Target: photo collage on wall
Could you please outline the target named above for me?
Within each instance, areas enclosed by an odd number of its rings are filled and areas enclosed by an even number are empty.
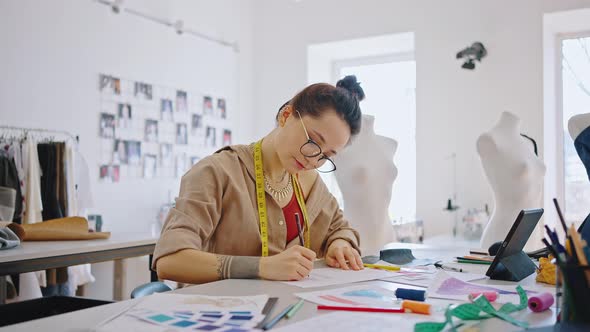
[[[232,132],[228,118],[226,98],[191,91],[187,89],[166,87],[144,82],[128,80],[113,76],[101,74],[99,78],[100,103],[99,126],[98,134],[101,140],[101,149],[99,171],[100,180],[104,182],[117,182],[130,178],[143,178],[148,179],[162,177],[176,178],[180,177],[202,158],[225,146],[232,144]]]

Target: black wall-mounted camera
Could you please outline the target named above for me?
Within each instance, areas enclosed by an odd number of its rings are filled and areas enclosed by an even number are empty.
[[[475,65],[474,60],[481,61],[481,59],[487,55],[487,50],[481,42],[474,42],[471,46],[467,47],[456,54],[456,58],[459,59],[465,58],[467,60],[463,63],[462,68],[471,70],[475,69]]]

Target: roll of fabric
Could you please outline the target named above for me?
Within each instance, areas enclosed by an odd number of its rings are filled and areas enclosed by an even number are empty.
[[[88,221],[82,217],[67,217],[58,219],[50,220],[40,223],[22,225],[25,232],[23,241],[40,241],[63,240],[78,240],[101,239],[106,239],[110,237],[110,232],[88,232]]]
[[[538,295],[530,297],[528,303],[529,309],[530,309],[534,312],[540,312],[544,311],[548,309],[552,306],[554,302],[554,298],[552,294],[545,292],[547,293],[542,293]]]

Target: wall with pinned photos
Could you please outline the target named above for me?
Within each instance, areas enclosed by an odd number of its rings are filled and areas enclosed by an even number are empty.
[[[131,178],[153,179],[158,177],[171,178],[179,178],[201,159],[222,147],[232,144],[232,130],[226,98],[180,88],[169,87],[127,79],[114,75],[100,74],[98,79],[100,94],[99,135],[101,142],[98,176],[102,182],[116,183]]]
[[[224,129],[230,129],[233,144],[253,141],[252,92],[253,71],[252,64],[253,32],[243,26],[253,26],[252,2],[226,0],[206,1],[158,0],[126,1],[127,6],[157,17],[184,20],[185,26],[221,39],[237,41],[240,51],[188,35],[179,35],[171,28],[122,13],[114,14],[110,8],[90,0],[71,1],[3,0],[0,4],[0,39],[3,43],[0,55],[0,123],[4,125],[64,130],[80,136],[79,149],[87,160],[95,204],[90,212],[102,215],[104,230],[122,233],[148,233],[160,226],[154,224],[161,205],[172,201],[178,194],[180,179],[176,167],[176,155],[186,153],[187,164],[194,157],[203,157],[215,149],[205,144],[207,125],[216,129],[216,147],[222,146]],[[92,271],[98,281],[86,287],[86,296],[101,299],[113,299],[113,262],[93,264]],[[123,294],[127,296],[133,286],[148,281],[147,258],[124,260],[127,267]],[[211,96],[214,112],[218,98],[226,99],[227,119],[207,118],[202,109],[204,96]],[[101,75],[120,78],[121,95],[108,95],[108,86],[101,90]],[[123,141],[122,147],[130,149],[133,166],[116,159],[113,153],[115,140]],[[161,120],[161,98],[172,100],[173,121]],[[203,114],[203,132],[198,135],[191,134],[192,114]],[[135,94],[135,82],[152,86],[152,101]],[[176,144],[176,126],[179,122],[187,126],[187,144]],[[177,110],[177,91],[186,91],[188,111],[183,114]],[[162,162],[162,144],[170,144],[172,160]],[[151,130],[145,133],[147,120],[158,121],[157,140]],[[120,114],[118,104],[131,105],[131,117]],[[155,171],[145,174],[143,165],[156,162]],[[137,142],[141,151],[137,154]]]

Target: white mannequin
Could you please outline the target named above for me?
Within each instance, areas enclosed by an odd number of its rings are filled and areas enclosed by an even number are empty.
[[[584,113],[586,114],[581,114],[573,116],[568,120],[568,130],[571,137],[573,141],[578,137],[580,133],[590,126],[590,113]]]
[[[378,255],[380,249],[386,244],[396,240],[388,211],[392,193],[392,186],[397,174],[397,169],[393,161],[393,157],[397,148],[397,142],[392,139],[374,134],[374,117],[370,115],[363,115],[361,131],[353,140],[352,144],[335,156],[334,161],[337,167],[335,175],[343,196],[344,204],[344,216],[360,234],[362,255]]]
[[[489,131],[482,134],[477,141],[477,150],[481,160],[483,168],[494,194],[495,205],[490,220],[484,230],[480,243],[481,247],[486,249],[495,242],[504,240],[521,209],[539,208],[543,207],[542,200],[543,184],[546,168],[544,164],[534,153],[529,140],[520,135],[520,119],[512,113],[503,112],[498,123]],[[542,226],[540,222],[533,232],[525,247],[527,251],[542,247]]]

